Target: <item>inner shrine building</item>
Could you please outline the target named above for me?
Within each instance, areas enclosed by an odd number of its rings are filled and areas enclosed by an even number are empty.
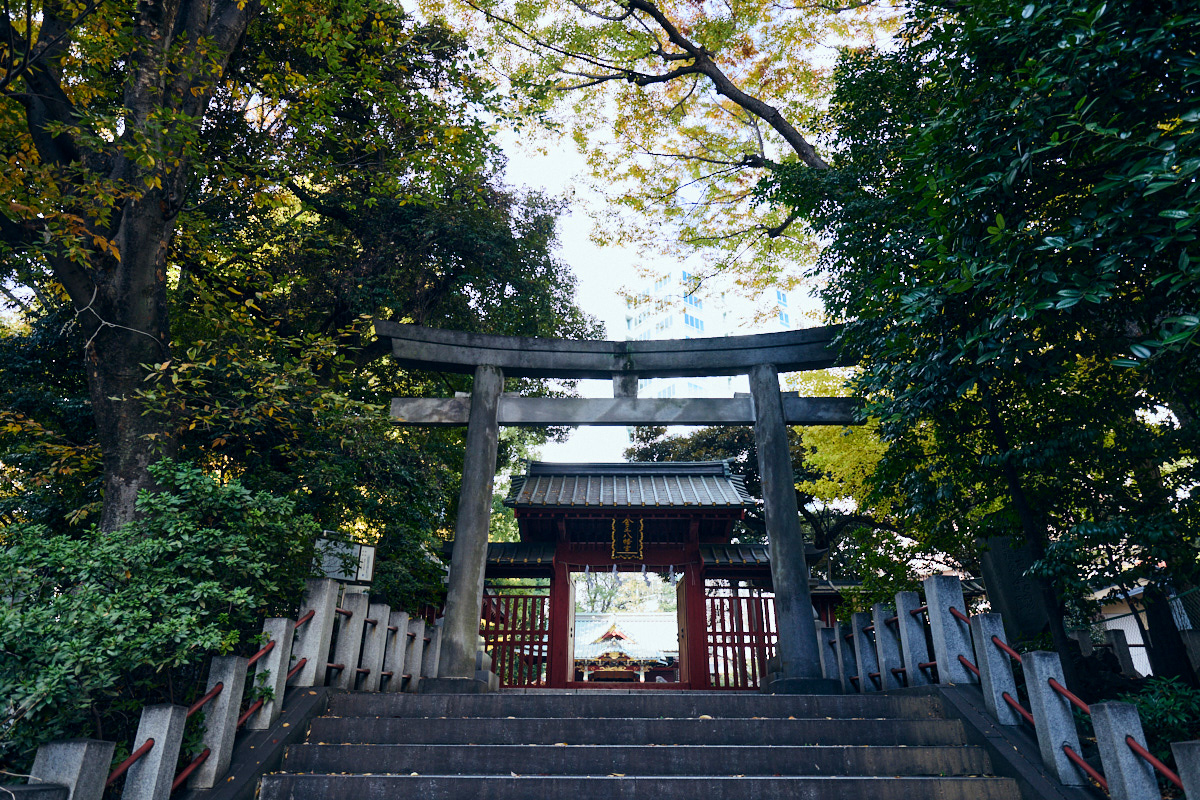
[[[767,660],[775,651],[777,632],[768,547],[761,544],[737,543],[735,526],[757,503],[726,461],[701,462],[605,463],[570,464],[531,462],[524,475],[514,477],[505,505],[512,508],[519,527],[520,542],[488,543],[481,631],[502,685],[559,688],[616,685],[653,689],[756,689],[766,678]],[[617,636],[576,620],[575,579],[588,573],[656,573],[675,585],[677,642],[632,641],[624,625]],[[818,615],[831,618],[836,598],[816,598]],[[637,653],[660,653],[652,658]]]

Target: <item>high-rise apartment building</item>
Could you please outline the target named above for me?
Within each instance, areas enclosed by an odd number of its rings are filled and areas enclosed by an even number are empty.
[[[781,331],[798,327],[799,315],[789,304],[789,292],[777,289],[769,290],[757,305],[746,299],[725,294],[701,298],[695,292],[696,281],[686,270],[676,270],[646,285],[637,298],[627,300],[625,339],[632,340],[695,338]],[[749,390],[746,376],[698,378],[657,378],[639,381],[639,396],[664,398],[677,397],[726,397]],[[749,318],[768,304],[776,311],[765,323],[760,319],[751,330],[738,327]]]

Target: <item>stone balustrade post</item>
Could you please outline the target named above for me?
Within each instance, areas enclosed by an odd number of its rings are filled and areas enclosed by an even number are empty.
[[[1091,718],[1110,797],[1114,800],[1160,800],[1161,796],[1154,768],[1144,759],[1133,751],[1126,740],[1131,737],[1144,748],[1146,741],[1137,708],[1132,704],[1117,702],[1090,703]]]
[[[1022,719],[1003,697],[1006,692],[1015,700],[1018,695],[1010,656],[998,647],[993,640],[994,636],[1007,645],[1001,614],[979,614],[971,617],[971,630],[975,645],[975,662],[980,671],[980,682],[986,707],[1000,725],[1019,725]]]
[[[298,619],[311,610],[315,615],[302,626],[294,630],[293,649],[297,661],[305,658],[305,663],[293,680],[294,686],[324,686],[339,591],[339,584],[333,579],[309,579]]]
[[[1060,660],[1056,653],[1040,651],[1024,653],[1022,662],[1030,704],[1030,710],[1035,721],[1035,731],[1040,753],[1045,765],[1065,786],[1085,786],[1088,778],[1068,758],[1063,750],[1064,744],[1079,752],[1080,746],[1070,702],[1049,685],[1051,678],[1066,686]]]
[[[426,631],[430,639],[429,645],[425,650],[422,660],[421,675],[432,678],[439,676],[439,667],[443,629],[444,617],[435,620],[431,626],[427,626]],[[473,671],[471,677],[475,677]]]
[[[421,676],[421,669],[425,645],[425,623],[423,618],[410,618],[408,625],[409,641],[407,649],[405,663],[405,673],[411,676],[404,689],[405,691],[414,693],[418,691]]]
[[[885,690],[902,688],[906,685],[900,674],[892,671],[903,667],[898,622],[889,625],[887,621],[896,615],[893,608],[878,602],[872,609],[872,617],[876,647],[877,664],[880,672],[881,688]]]
[[[838,631],[836,627],[817,628],[820,646],[822,669],[822,676],[826,679],[836,680],[840,683],[844,681],[840,667],[839,654],[836,642]]]
[[[1200,800],[1200,740],[1172,743],[1171,747],[1175,760],[1177,772],[1184,786],[1184,793],[1186,800]]]
[[[871,625],[871,614],[867,612],[855,612],[851,616],[852,641],[855,659],[858,668],[859,690],[862,694],[878,691],[878,687],[870,674],[880,671],[877,661],[876,647],[874,639],[865,629]]]
[[[391,677],[382,683],[383,690],[389,692],[398,692],[402,690],[406,664],[406,655],[409,644],[408,632],[409,616],[407,612],[397,611],[392,611],[389,616],[388,627],[396,629],[389,632],[390,637],[387,641],[384,663],[382,669],[386,672],[392,672]]]
[[[128,768],[125,777],[121,800],[165,800],[169,798],[184,734],[187,716],[187,706],[162,704],[144,707],[133,744],[134,751],[150,739],[154,740],[154,746]]]
[[[286,618],[269,618],[264,622],[263,631],[265,641],[275,643],[274,647],[256,663],[255,684],[269,693],[269,698],[264,697],[262,706],[247,720],[247,728],[251,730],[266,730],[277,721],[282,712],[282,706],[287,683],[287,673],[291,668],[291,657],[294,628],[294,622]]]
[[[209,750],[208,758],[190,775],[188,786],[193,789],[210,789],[227,773],[231,759],[248,668],[248,658],[233,656],[219,656],[212,659],[210,667],[206,693],[221,684],[222,690],[203,707],[204,723],[203,746]]]
[[[852,634],[850,625],[843,622],[837,622],[836,633],[837,660],[841,668],[842,692],[847,694],[860,692],[860,687],[850,678],[858,678],[857,683],[861,683],[858,667],[853,648],[851,644]]]
[[[369,607],[369,597],[364,593],[344,593],[342,609],[351,613],[349,616],[338,612],[338,629],[337,644],[332,663],[342,664],[344,668],[336,670],[330,683],[335,688],[352,691],[356,685],[364,629]]]
[[[1141,677],[1134,666],[1130,649],[1125,631],[1117,628],[1104,631],[1105,642],[1109,645],[1119,664],[1122,674],[1130,678],[1136,678]]]
[[[115,748],[115,743],[89,739],[73,739],[56,741],[41,745],[38,749],[30,773],[32,783],[50,783],[64,785],[68,788],[68,800],[100,800],[104,791]]]
[[[388,628],[390,616],[390,606],[382,603],[370,603],[366,617],[375,623],[367,623],[361,658],[361,666],[369,671],[365,674],[360,688],[364,691],[374,692],[380,690],[386,644],[388,640]]]
[[[931,684],[930,675],[918,667],[919,664],[930,661],[928,644],[926,638],[925,625],[919,614],[913,614],[922,604],[918,594],[912,591],[896,593],[895,598],[898,628],[907,683],[909,687]]]
[[[938,668],[939,683],[971,683],[979,681],[960,660],[960,656],[969,660],[974,656],[969,623],[956,618],[949,609],[954,608],[965,615],[967,611],[960,579],[956,576],[937,575],[926,578],[923,583],[925,591],[935,657]]]

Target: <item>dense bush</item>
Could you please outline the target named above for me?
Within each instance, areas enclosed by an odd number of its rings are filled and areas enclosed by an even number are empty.
[[[152,702],[186,702],[192,698],[209,657],[216,653],[252,652],[263,616],[293,613],[310,568],[316,527],[310,517],[295,514],[292,502],[264,493],[251,493],[235,480],[222,484],[191,466],[164,462],[151,468],[161,490],[138,497],[139,520],[109,534],[93,528],[79,536],[53,535],[41,525],[12,526],[0,532],[0,584],[9,601],[0,604],[0,764],[26,766],[38,744],[55,738],[89,736],[127,743],[136,726],[140,705]]]
[[[1147,740],[1148,749],[1160,759],[1169,764],[1174,763],[1170,746],[1172,742],[1192,741],[1200,738],[1200,690],[1189,687],[1177,678],[1152,677],[1147,679],[1139,692],[1121,696],[1119,700],[1137,705]]]

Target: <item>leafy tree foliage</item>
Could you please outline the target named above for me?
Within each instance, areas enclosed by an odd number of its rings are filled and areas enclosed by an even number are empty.
[[[535,4],[497,0],[438,1],[425,3],[431,9],[452,15],[487,41],[495,62],[517,92],[553,127],[566,127],[587,156],[598,186],[619,198],[599,224],[596,236],[607,241],[636,242],[653,252],[689,253],[706,249],[711,263],[692,272],[702,280],[735,265],[742,287],[755,294],[768,282],[796,280],[795,259],[812,257],[816,250],[788,208],[755,204],[752,190],[760,177],[788,160],[822,171],[828,164],[815,145],[814,132],[829,85],[827,64],[830,42],[872,37],[890,24],[891,11],[860,2],[759,2],[714,3],[637,0]]]
[[[823,259],[828,308],[851,321],[844,344],[865,363],[856,387],[870,399],[888,449],[873,480],[877,486],[900,486],[911,517],[930,531],[958,537],[1015,528],[1036,548],[1048,605],[1063,613],[1067,599],[1114,582],[1147,579],[1157,672],[1187,674],[1166,608],[1165,595],[1195,579],[1193,418],[1197,285],[1193,271],[1197,193],[1196,9],[1186,3],[1114,7],[1082,1],[1056,4],[989,2],[956,9],[918,5],[896,52],[848,51],[840,61],[830,122],[838,154],[829,173],[784,168],[760,190],[800,211],[833,241]],[[1067,650],[1061,622],[1050,627],[1060,652]]]

